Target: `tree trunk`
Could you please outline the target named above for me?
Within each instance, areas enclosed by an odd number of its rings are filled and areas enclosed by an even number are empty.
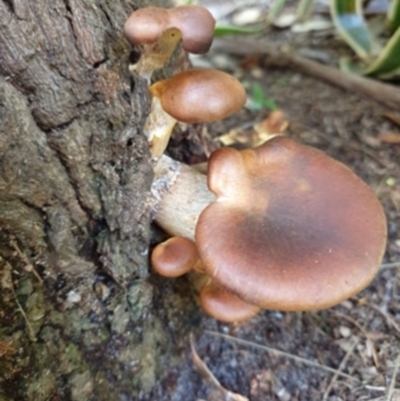
[[[172,293],[170,284],[163,281],[161,286],[148,278],[148,249],[150,240],[149,193],[152,177],[147,142],[141,130],[149,108],[149,95],[144,81],[130,78],[128,67],[131,48],[121,33],[124,22],[134,8],[143,6],[146,1],[112,0],[0,0],[0,341],[0,400],[136,400],[153,386],[174,353],[170,331],[179,338],[185,335],[191,321],[182,321],[181,308],[192,308],[194,303]]]

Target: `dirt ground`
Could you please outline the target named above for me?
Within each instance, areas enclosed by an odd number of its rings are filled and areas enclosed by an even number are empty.
[[[400,127],[384,115],[391,110],[356,93],[347,92],[291,69],[280,69],[263,66],[263,59],[239,59],[219,53],[208,55],[207,62],[225,57],[230,70],[249,88],[255,83],[261,85],[267,98],[274,101],[284,112],[289,126],[284,134],[303,143],[320,149],[349,166],[371,186],[384,206],[388,222],[388,244],[381,270],[371,285],[360,294],[336,307],[315,313],[282,313],[274,311],[263,311],[248,322],[237,325],[222,324],[203,315],[194,314],[193,321],[194,345],[199,355],[223,387],[252,401],[307,401],[314,400],[345,401],[400,400],[400,153],[400,143],[388,143],[384,134],[399,134]],[[189,338],[176,338],[174,346],[181,350],[181,357],[174,366],[164,365],[165,377],[142,401],[158,400],[169,401],[196,400],[241,400],[240,396],[229,395],[199,373],[192,360]],[[201,161],[213,146],[212,137],[219,137],[233,127],[248,135],[254,123],[268,116],[269,112],[266,108],[259,110],[247,110],[227,121],[209,126],[209,133],[191,133],[188,138],[176,133],[169,150],[174,157],[193,162]],[[161,281],[168,291],[182,291],[183,297],[187,296],[187,282],[182,279],[176,283]]]

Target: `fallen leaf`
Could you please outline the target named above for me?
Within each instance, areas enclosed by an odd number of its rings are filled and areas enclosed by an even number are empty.
[[[284,29],[282,28],[287,28],[294,24],[296,20],[296,14],[294,13],[287,13],[280,15],[274,22],[273,20],[273,25],[279,28]]]
[[[400,144],[400,133],[396,132],[383,132],[378,135],[378,139],[382,142],[392,144]]]
[[[400,125],[400,115],[399,113],[391,112],[387,112],[383,113],[383,116],[387,118],[393,122],[399,125]]]
[[[302,23],[298,23],[294,24],[291,28],[292,32],[297,33],[301,33],[313,31],[325,30],[332,29],[334,24],[330,21],[321,19],[315,19]]]
[[[2,289],[8,289],[13,290],[12,277],[12,273],[10,265],[7,262],[2,268],[2,270],[0,270],[0,284]]]
[[[272,111],[267,118],[263,120],[254,127],[259,134],[266,134],[270,135],[281,134],[286,130],[289,124],[285,117],[284,113],[281,109],[277,109]]]
[[[232,129],[227,133],[215,138],[219,141],[225,146],[230,146],[235,144],[239,144],[246,145],[246,147],[252,146],[250,145],[251,139],[251,133],[247,133],[239,129]]]

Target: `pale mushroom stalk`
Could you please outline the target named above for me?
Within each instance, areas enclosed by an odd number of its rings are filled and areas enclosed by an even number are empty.
[[[174,128],[177,122],[177,120],[169,114],[164,111],[159,98],[153,96],[151,106],[151,110],[143,129],[144,133],[148,139],[150,150],[152,157],[156,158],[163,154],[167,146]]]
[[[182,38],[182,34],[178,29],[173,27],[174,28],[168,28],[155,43],[147,44],[143,44],[142,49],[142,54],[137,64],[130,66],[130,71],[139,75],[146,79],[150,86],[152,74],[155,70],[163,68],[171,58]]]
[[[163,155],[156,163],[154,167],[155,177],[151,189],[153,197],[153,218],[165,231],[174,236],[182,236],[190,239],[194,241],[195,229],[199,215],[207,206],[216,200],[216,196],[207,188],[207,177],[194,169],[167,156]]]

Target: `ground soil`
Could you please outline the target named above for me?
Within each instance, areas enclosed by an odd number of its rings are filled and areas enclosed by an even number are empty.
[[[289,123],[286,135],[305,144],[317,147],[350,167],[372,187],[383,204],[388,222],[388,245],[381,270],[371,285],[360,294],[336,307],[324,311],[308,313],[282,313],[274,311],[263,311],[248,322],[238,325],[223,324],[205,316],[193,322],[194,343],[199,355],[224,387],[253,401],[368,400],[400,400],[400,197],[400,144],[387,143],[380,139],[380,133],[400,133],[400,128],[384,116],[389,109],[356,93],[349,93],[291,69],[276,69],[263,66],[262,57],[255,61],[229,58],[230,68],[245,84],[256,83],[263,87],[267,97],[274,100],[284,112]],[[165,377],[143,400],[163,400],[168,401],[233,399],[217,390],[215,386],[200,376],[193,362],[188,338],[175,338],[176,344],[181,350],[181,360],[174,366],[165,366]],[[249,133],[253,124],[269,114],[267,109],[256,111],[245,111],[226,122],[211,125],[207,134],[192,129],[182,134],[176,133],[169,150],[173,156],[189,162],[201,161],[215,145],[211,138],[220,136],[233,128]],[[183,279],[173,283],[161,280],[166,290],[187,293],[187,282]],[[335,369],[336,373],[327,371],[322,366],[311,366],[310,362]],[[285,355],[273,351],[284,351]]]

